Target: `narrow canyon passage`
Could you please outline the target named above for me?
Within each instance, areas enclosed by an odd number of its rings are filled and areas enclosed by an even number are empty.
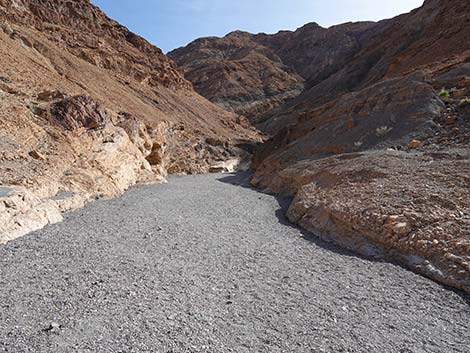
[[[100,201],[67,216],[65,222],[51,226],[0,247],[0,352],[347,352],[468,352],[470,345],[470,298],[462,293],[449,290],[427,279],[392,264],[366,260],[310,237],[287,223],[278,199],[246,187],[247,174],[173,177],[168,184],[134,187],[121,198],[108,201]]]

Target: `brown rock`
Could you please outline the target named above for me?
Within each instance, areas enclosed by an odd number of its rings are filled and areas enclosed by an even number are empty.
[[[288,121],[275,120],[269,130],[279,130],[279,132],[266,143],[255,153],[253,164],[259,177],[266,176],[270,180],[276,172],[296,161],[307,158],[316,159],[340,153],[363,151],[385,145],[397,146],[407,141],[409,135],[428,134],[432,133],[433,120],[439,117],[444,108],[443,104],[439,101],[432,86],[419,80],[414,75],[402,78],[387,80],[371,86],[361,91],[342,96],[337,100],[305,113],[297,119],[296,123],[280,129],[279,126]],[[351,129],[344,123],[352,119],[355,123],[355,127]],[[394,96],[393,101],[387,100],[388,96]],[[387,130],[386,134],[377,132]]]
[[[215,162],[248,157],[248,153],[235,145],[241,142],[261,141],[258,132],[234,115],[218,107],[196,93],[172,61],[157,48],[108,17],[88,0],[50,0],[0,0],[0,67],[8,68],[0,77],[1,102],[0,117],[0,185],[25,185],[25,195],[33,194],[20,208],[10,210],[8,216],[0,215],[0,243],[59,219],[60,212],[82,206],[99,195],[112,197],[124,192],[131,184],[163,181],[169,170],[175,173],[206,173]],[[78,195],[59,202],[51,199],[59,190]],[[223,144],[216,148],[206,143],[204,139],[216,136]]]
[[[191,81],[198,92],[220,106],[256,120],[260,116],[300,94],[307,80],[310,84],[320,81],[349,61],[360,48],[360,35],[374,24],[367,22],[362,23],[351,23],[326,29],[315,23],[310,23],[295,31],[282,31],[274,35],[260,34],[255,35],[240,31],[233,32],[222,38],[215,37],[198,39],[187,46],[170,52],[169,56],[184,69],[186,78]]]
[[[408,234],[410,231],[411,230],[409,226],[406,222],[397,222],[399,223],[395,223],[392,227],[393,232],[400,235]]]
[[[407,147],[410,149],[414,149],[419,148],[423,146],[423,142],[418,140],[412,140],[408,145]]]
[[[53,102],[43,114],[44,117],[48,118],[52,121],[61,125],[65,129],[71,131],[83,128],[88,129],[95,129],[102,128],[110,121],[106,111],[98,102],[94,101],[90,96],[81,96],[67,97],[58,101]]]
[[[36,150],[33,150],[29,152],[29,155],[33,158],[37,160],[39,160],[43,161],[47,158],[45,156]]]

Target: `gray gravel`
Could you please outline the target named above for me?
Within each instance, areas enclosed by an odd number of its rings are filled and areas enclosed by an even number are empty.
[[[86,208],[68,215],[64,223],[52,226],[0,247],[0,351],[5,352],[265,352],[447,352],[470,352],[470,298],[461,293],[452,291],[392,264],[365,260],[309,237],[286,223],[279,203],[275,198],[235,184],[244,182],[245,175],[204,175],[172,178],[170,184],[135,187],[122,197],[111,201],[99,201]]]

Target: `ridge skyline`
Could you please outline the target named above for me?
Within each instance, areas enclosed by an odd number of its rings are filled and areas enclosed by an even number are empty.
[[[175,1],[170,4],[145,0],[141,2],[138,8],[123,0],[119,0],[111,2],[104,0],[92,0],[93,4],[99,7],[115,20],[129,28],[133,32],[142,36],[161,49],[166,54],[175,49],[185,46],[198,38],[213,37],[223,37],[235,31],[240,31],[255,34],[261,33],[274,34],[280,31],[294,31],[307,24],[316,23],[325,28],[350,22],[376,22],[409,12],[423,4],[424,0],[404,0],[396,1],[391,4],[379,4],[370,0],[361,0],[361,4],[353,3],[348,0],[335,0],[326,5],[316,1],[298,0],[294,3],[282,0],[273,5],[265,6],[267,1],[260,1],[255,4],[245,0],[232,4],[222,1],[205,0]],[[264,17],[264,21],[259,21],[260,16]]]

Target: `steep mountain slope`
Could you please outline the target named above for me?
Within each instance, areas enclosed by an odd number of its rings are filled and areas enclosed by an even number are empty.
[[[410,13],[380,23],[372,29],[373,37],[368,34],[362,50],[343,68],[320,83],[308,89],[301,95],[271,114],[263,125],[267,130],[278,133],[271,142],[263,147],[258,157],[294,151],[291,159],[317,158],[337,152],[353,152],[396,143],[403,143],[414,138],[429,136],[437,125],[434,121],[442,115],[445,107],[436,90],[446,86],[456,98],[462,99],[467,95],[470,57],[470,43],[463,38],[470,38],[470,12],[465,1],[429,0],[422,7]],[[277,147],[274,154],[272,143]],[[377,131],[384,126],[383,133]],[[449,111],[456,107],[450,106]]]
[[[252,118],[283,103],[284,101],[300,94],[304,86],[304,79],[282,63],[281,59],[269,48],[254,42],[252,34],[241,32],[234,32],[223,38],[205,38],[197,40],[184,48],[173,51],[169,55],[184,69],[186,78],[191,81],[198,92],[213,102],[226,109]]]
[[[342,67],[361,47],[362,36],[366,29],[372,27],[374,23],[350,23],[325,29],[314,23],[308,24],[294,32],[290,31],[282,31],[274,35],[260,34],[256,35],[239,31],[233,32],[222,38],[215,37],[198,39],[187,46],[170,52],[169,56],[184,69],[186,78],[192,82],[199,93],[221,106],[253,119],[276,107],[300,94],[304,88],[324,79]]]
[[[467,40],[470,34],[468,2],[464,1],[436,0],[427,0],[422,7],[411,12],[392,19],[382,21],[363,34],[362,49],[339,70],[324,80],[315,82],[304,93],[269,116],[270,120],[263,127],[272,132],[288,124],[289,120],[293,122],[297,114],[313,109],[346,93],[359,90],[385,79],[402,76],[421,70],[429,79],[441,71],[445,71],[454,66],[465,62],[470,48]]]
[[[400,262],[419,272],[444,283],[470,292],[470,195],[469,191],[470,155],[470,41],[470,10],[466,1],[428,0],[422,7],[408,14],[379,23],[366,37],[363,47],[343,68],[274,112],[264,121],[264,128],[275,136],[256,153],[254,166],[256,173],[252,183],[259,187],[296,196],[288,212],[290,220],[319,235],[366,255],[380,254]]]
[[[109,18],[87,0],[66,0],[50,1],[28,0],[0,0],[0,127],[0,199],[0,241],[7,240],[61,218],[60,211],[78,207],[92,198],[117,195],[133,183],[163,180],[167,173],[190,173],[207,172],[216,164],[218,169],[224,162],[247,157],[247,153],[236,146],[240,143],[258,139],[257,133],[241,118],[222,110],[194,92],[189,82],[184,79],[174,64],[158,49]]]
[[[423,274],[449,285],[470,291],[470,206],[469,202],[470,142],[470,8],[465,0],[426,0],[422,7],[406,14],[376,23],[348,24],[324,29],[312,23],[294,32],[281,32],[275,35],[235,34],[243,39],[237,50],[237,56],[231,56],[233,45],[229,44],[234,33],[222,39],[210,38],[199,40],[170,54],[185,67],[187,76],[204,95],[205,88],[198,87],[198,72],[217,72],[215,63],[236,62],[254,51],[268,53],[288,71],[303,79],[304,89],[300,95],[270,105],[266,112],[246,110],[262,130],[271,134],[272,138],[256,150],[252,165],[255,171],[252,184],[262,189],[295,196],[287,215],[289,219],[316,234],[366,255],[383,256],[396,260]],[[213,100],[234,107],[231,102],[237,101],[236,90],[232,97],[226,89],[220,96],[208,96]],[[235,108],[240,112],[268,97],[258,93],[244,106]],[[213,83],[231,89],[226,76],[213,76]],[[253,60],[249,71],[236,73],[240,76],[261,72]],[[252,92],[252,86],[242,86],[236,89]]]
[[[333,73],[340,69],[351,60],[355,53],[359,51],[367,37],[367,34],[372,31],[376,24],[372,22],[358,22],[354,23],[347,23],[327,28],[324,28],[315,23],[309,23],[300,28],[295,31],[282,31],[273,35],[259,34],[255,36],[255,41],[270,48],[280,57],[284,64],[293,69],[302,77],[305,79],[308,87],[312,86],[328,77]]]

